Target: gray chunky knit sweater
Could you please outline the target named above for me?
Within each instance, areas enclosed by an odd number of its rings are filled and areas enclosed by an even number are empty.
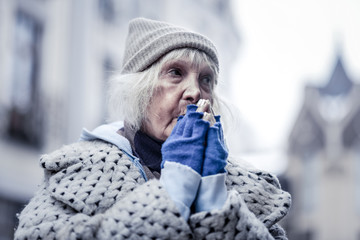
[[[285,233],[277,223],[288,211],[291,201],[289,194],[281,190],[277,179],[270,174],[258,171],[250,171],[231,162],[228,163],[226,184],[229,192],[227,200],[222,209],[208,212],[202,212],[191,215],[187,223],[181,216],[176,207],[158,180],[154,179],[146,182],[137,168],[126,155],[114,145],[100,141],[84,141],[69,145],[41,158],[40,162],[45,172],[44,181],[40,189],[19,216],[19,225],[15,233],[15,239],[286,239]]]

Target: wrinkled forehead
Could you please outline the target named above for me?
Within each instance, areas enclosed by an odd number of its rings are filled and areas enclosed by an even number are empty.
[[[181,61],[185,62],[190,63],[192,67],[199,68],[205,66],[203,65],[208,65],[213,72],[213,73],[216,77],[217,75],[216,65],[206,53],[200,50],[189,48],[184,48],[180,49],[177,49],[172,51],[168,53],[160,59],[160,61],[161,65],[174,61]]]

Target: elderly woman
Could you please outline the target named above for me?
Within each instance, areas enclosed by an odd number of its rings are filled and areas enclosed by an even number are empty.
[[[229,158],[219,114],[222,105],[215,93],[219,68],[217,52],[211,41],[201,35],[167,23],[140,18],[130,21],[122,72],[111,81],[109,97],[110,113],[117,120],[121,119],[125,121],[100,126],[91,132],[84,129],[79,142],[69,145],[41,158],[40,162],[45,171],[44,182],[40,189],[19,216],[19,224],[15,234],[15,239],[224,239],[286,239],[285,233],[277,222],[285,216],[290,206],[290,195],[282,190],[276,177],[268,173],[248,169]]]

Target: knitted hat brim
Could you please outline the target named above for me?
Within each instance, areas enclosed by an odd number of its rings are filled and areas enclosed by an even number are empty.
[[[121,72],[124,74],[144,71],[159,59],[163,56],[175,49],[186,48],[192,48],[197,49],[204,52],[213,60],[218,71],[219,69],[219,62],[217,56],[217,52],[213,50],[216,49],[212,42],[203,36],[197,33],[189,32],[183,31],[185,32],[175,32],[166,34],[159,37],[143,47],[138,51],[125,63]],[[139,59],[147,59],[147,61],[139,61]]]

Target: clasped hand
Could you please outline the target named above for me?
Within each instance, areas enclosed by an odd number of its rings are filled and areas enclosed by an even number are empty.
[[[187,166],[191,168],[202,176],[207,176],[225,172],[226,161],[228,153],[224,140],[222,128],[220,121],[220,116],[214,116],[206,112],[202,112],[205,107],[194,105],[187,105],[187,111],[185,115],[178,118],[178,121],[171,134],[162,146],[162,168],[166,161],[179,163]]]

